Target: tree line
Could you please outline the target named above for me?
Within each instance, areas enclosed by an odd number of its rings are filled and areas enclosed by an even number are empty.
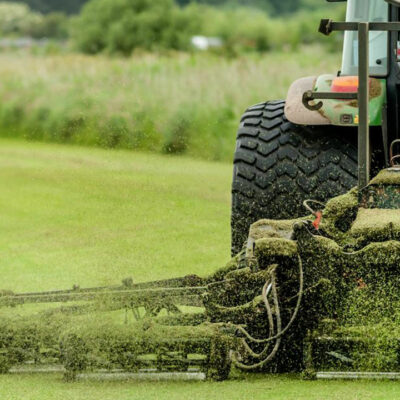
[[[266,11],[272,15],[277,15],[296,12],[304,8],[318,8],[324,0],[176,0],[177,4],[184,6],[190,3],[194,3],[210,5],[220,7],[245,7],[258,8]],[[69,0],[65,1],[59,0],[8,0],[11,2],[22,2],[28,4],[31,9],[44,13],[57,12],[63,12],[69,14],[75,14],[79,12],[84,3],[90,0]]]
[[[78,14],[70,16],[62,12],[43,13],[30,8],[26,4],[14,2],[4,2],[0,1],[0,36],[45,38],[52,39],[61,39],[68,42],[73,49],[90,54],[104,53],[109,54],[117,54],[129,56],[134,50],[159,51],[169,50],[190,51],[196,48],[192,38],[196,36],[204,36],[218,39],[220,45],[214,50],[225,55],[234,56],[247,51],[264,52],[272,50],[293,49],[300,45],[321,40],[315,31],[321,18],[326,17],[324,9],[298,11],[297,13],[274,17],[265,12],[249,7],[239,7],[241,0],[234,0],[238,6],[223,8],[197,2],[179,6],[174,0],[90,0],[85,3]],[[343,5],[331,5],[329,17],[341,19],[338,15],[343,12]],[[315,0],[303,0],[310,8]],[[329,40],[334,46],[337,35]],[[67,4],[75,3],[82,0],[69,0]],[[206,0],[218,4],[222,0]],[[292,0],[283,0],[284,5]],[[44,2],[49,0],[30,0]],[[262,0],[247,0],[257,2]]]

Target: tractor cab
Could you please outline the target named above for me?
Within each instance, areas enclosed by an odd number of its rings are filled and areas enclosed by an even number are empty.
[[[360,22],[364,21],[377,22],[389,22],[389,4],[381,0],[348,0],[347,7],[346,22]],[[370,33],[369,38],[369,61],[370,75],[377,77],[386,77],[388,73],[389,60],[388,43],[388,32],[380,31],[375,31]],[[347,31],[344,38],[343,61],[340,76],[354,76],[358,75],[358,35],[356,31]]]

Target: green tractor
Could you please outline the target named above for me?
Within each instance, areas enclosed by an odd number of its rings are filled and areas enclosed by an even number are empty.
[[[130,373],[166,372],[203,373],[210,379],[223,380],[228,378],[232,369],[270,373],[303,372],[305,377],[355,377],[386,373],[385,377],[400,377],[400,168],[395,148],[399,141],[399,64],[400,0],[348,0],[348,18],[347,22],[321,21],[320,31],[327,36],[335,31],[346,31],[343,69],[337,76],[329,75],[301,79],[292,85],[286,102],[268,102],[250,108],[244,116],[239,130],[233,189],[233,258],[226,266],[207,277],[194,276],[137,284],[127,278],[118,286],[18,294],[5,290],[0,292],[0,308],[32,307],[30,314],[0,316],[0,374],[34,365],[59,364],[70,381],[86,371],[122,371]],[[309,216],[297,217],[308,210]]]

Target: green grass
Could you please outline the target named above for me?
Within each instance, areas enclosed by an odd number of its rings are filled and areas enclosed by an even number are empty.
[[[0,141],[0,207],[2,211],[0,221],[0,264],[2,289],[25,290],[68,288],[75,284],[83,286],[117,283],[130,276],[136,281],[171,277],[189,273],[208,274],[229,260],[229,216],[231,165],[152,155],[131,152],[21,143]]]
[[[231,160],[235,137],[235,133],[241,115],[248,106],[267,100],[284,99],[290,84],[297,78],[322,73],[335,73],[340,67],[340,53],[331,54],[318,45],[294,51],[273,52],[260,55],[254,54],[231,59],[208,54],[177,54],[166,56],[139,54],[127,59],[67,54],[43,57],[16,53],[0,53],[0,135],[27,138],[51,142],[73,143],[105,147],[135,149],[157,152],[184,152],[194,157],[218,160]]]
[[[0,251],[1,289],[28,290],[67,288],[77,283],[83,286],[116,283],[130,275],[137,281],[170,277],[188,273],[206,274],[223,265],[229,258],[229,193],[231,166],[226,164],[127,152],[0,140]],[[400,398],[400,384],[391,382],[305,382],[296,377],[243,376],[225,383],[193,382],[108,382],[86,381],[69,384],[63,383],[61,375],[12,375],[0,376],[0,400],[102,400],[201,399],[302,400],[392,400]],[[16,308],[14,312],[21,313],[22,309]]]
[[[61,375],[49,375],[42,376],[6,376],[0,377],[0,395],[3,400],[51,400],[55,399],[72,400],[190,400],[213,400],[217,398],[221,400],[318,400],[397,400],[400,395],[400,384],[395,382],[379,382],[369,381],[347,382],[338,381],[334,382],[307,382],[295,377],[282,377],[252,376],[221,383],[197,382],[139,382],[131,381],[109,382],[85,381],[69,384],[63,382]]]

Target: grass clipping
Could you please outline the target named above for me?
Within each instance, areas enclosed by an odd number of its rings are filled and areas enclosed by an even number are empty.
[[[116,310],[134,310],[130,302],[101,302],[88,313],[70,315],[60,312],[50,312],[28,317],[1,318],[0,323],[0,372],[7,372],[14,365],[33,361],[37,363],[62,362],[66,370],[66,379],[73,380],[79,372],[89,369],[122,369],[128,371],[136,371],[155,367],[159,371],[185,371],[194,366],[205,372],[210,379],[221,380],[228,378],[231,367],[230,351],[241,351],[240,336],[235,326],[245,326],[253,337],[264,338],[268,336],[268,321],[264,302],[260,295],[272,270],[276,272],[283,325],[290,320],[298,296],[299,278],[299,257],[304,265],[305,289],[299,317],[282,339],[281,351],[271,365],[271,371],[285,372],[304,370],[304,355],[311,337],[313,343],[310,358],[315,365],[330,368],[343,366],[326,361],[326,353],[345,354],[344,358],[353,360],[349,368],[384,371],[400,369],[398,361],[400,330],[400,278],[398,272],[400,261],[400,243],[387,235],[387,224],[393,229],[399,224],[396,210],[358,210],[357,192],[353,191],[328,202],[320,230],[325,236],[309,234],[311,219],[287,221],[260,221],[252,226],[247,249],[233,259],[223,268],[195,283],[206,289],[200,296],[203,307],[197,315],[174,308],[175,304],[167,294],[157,295],[156,303],[149,293],[147,309],[153,316],[142,319],[133,324],[117,323],[115,317]],[[346,251],[344,246],[361,244],[362,248],[355,251]],[[159,316],[163,308],[175,314]],[[275,316],[278,311],[275,304],[272,312]],[[328,328],[323,321],[331,321]]]

